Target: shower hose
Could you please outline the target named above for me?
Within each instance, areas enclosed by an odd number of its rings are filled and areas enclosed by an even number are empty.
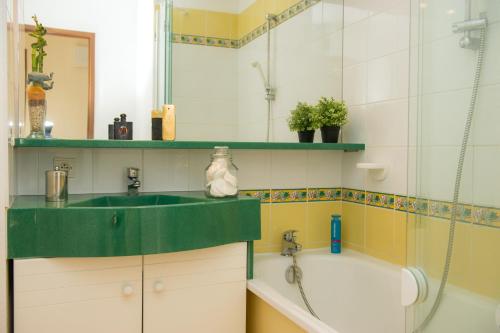
[[[447,249],[443,271],[443,275],[440,284],[436,298],[429,313],[418,327],[414,331],[414,333],[421,332],[430,322],[436,313],[442,300],[445,287],[447,283],[452,258],[456,223],[458,202],[459,198],[463,167],[472,122],[477,100],[481,73],[483,65],[485,52],[486,40],[486,29],[480,30],[480,43],[475,71],[472,93],[468,111],[460,153],[457,167],[452,206]]]
[[[311,306],[303,289],[302,282],[302,277],[300,273],[299,267],[298,267],[295,254],[292,255],[293,263],[293,267],[295,276],[301,295],[302,298],[308,310],[315,318],[320,319],[315,312]]]

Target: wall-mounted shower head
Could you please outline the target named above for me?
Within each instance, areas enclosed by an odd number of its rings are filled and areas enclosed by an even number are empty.
[[[452,26],[452,31],[455,33],[463,33],[463,35],[459,41],[459,47],[463,48],[475,50],[479,49],[480,40],[477,36],[473,36],[471,32],[484,30],[487,28],[488,22],[485,14],[483,12],[480,19],[470,19],[470,12],[466,16],[466,20],[459,22],[454,23]]]
[[[465,21],[453,23],[452,30],[454,33],[458,33],[470,31],[485,29],[487,26],[487,22],[486,18],[482,18],[480,19],[467,20]]]

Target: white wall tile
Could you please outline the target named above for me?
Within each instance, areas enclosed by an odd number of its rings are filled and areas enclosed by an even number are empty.
[[[500,187],[500,175],[498,171],[498,167],[500,164],[500,147],[496,146],[492,146],[488,147],[474,147],[474,167],[473,186],[474,186],[472,202],[477,205],[499,207],[500,205],[500,193],[498,190]]]
[[[367,55],[368,21],[366,20],[353,25],[347,26],[344,30],[344,44],[343,61],[344,67],[348,67],[365,61],[367,60]]]
[[[271,189],[271,151],[261,150],[234,150],[232,153],[233,157],[233,161],[239,169],[238,173],[239,185],[240,189]]]
[[[309,188],[326,187],[340,187],[342,182],[341,176],[342,172],[342,156],[343,152],[335,151],[316,151],[312,150],[308,151],[307,164],[307,185]]]
[[[459,153],[460,147],[454,147],[447,146],[443,147],[423,147],[419,152],[418,159],[419,173],[418,194],[424,197],[439,200],[451,201],[453,197],[453,193]],[[473,194],[473,148],[469,147],[465,160],[460,195],[460,202],[472,202]]]
[[[189,151],[185,150],[144,150],[143,191],[145,192],[168,191],[187,191],[189,188]]]
[[[367,103],[377,102],[387,100],[392,97],[392,67],[393,69],[391,58],[387,56],[371,60],[367,64],[367,90],[366,99]]]
[[[365,143],[369,146],[404,146],[407,144],[408,134],[408,100],[392,100],[386,102],[376,103],[367,105],[367,110],[365,114],[366,128],[366,139]]]
[[[344,153],[344,156],[342,158],[342,187],[347,188],[361,189],[365,189],[365,179],[366,175],[365,171],[360,169],[356,168],[357,163],[365,161],[365,150],[360,152],[354,152]]]
[[[38,174],[38,188],[41,193],[45,193],[45,171],[54,169],[54,158],[72,158],[74,163],[72,173],[74,176],[68,179],[68,190],[69,194],[93,193],[92,170],[93,160],[92,150],[88,149],[45,149],[39,153],[37,176]]]
[[[500,122],[500,84],[498,85],[486,86],[480,87],[476,109],[474,115],[472,138],[471,142],[476,145],[500,145],[500,136],[498,131]],[[469,103],[466,103],[463,107],[467,108]],[[468,96],[470,100],[470,92]],[[466,113],[464,111],[464,119]]]
[[[368,174],[366,176],[366,190],[371,191],[379,191],[387,193],[407,194],[407,164],[408,152],[407,147],[371,147],[366,150],[365,157],[365,162],[381,163],[388,166],[387,175],[384,180],[377,180]]]
[[[17,149],[15,153],[17,172],[17,195],[24,195],[43,194],[44,188],[39,189],[38,184],[39,184],[38,177],[38,149]]]
[[[342,129],[342,133],[344,142],[353,143],[366,143],[367,131],[366,113],[367,105],[361,105],[359,106],[352,106],[348,108],[348,122]]]
[[[211,150],[189,150],[189,171],[188,175],[189,183],[188,187],[190,191],[199,191],[204,190],[205,182],[205,169],[209,164],[211,160],[210,158],[211,154]]]
[[[343,81],[343,97],[348,105],[361,105],[366,103],[366,99],[367,75],[367,67],[366,63],[362,63],[350,67],[344,68]]]
[[[123,193],[127,192],[127,167],[135,167],[140,169],[139,177],[142,182],[143,178],[143,171],[142,151],[135,149],[95,149],[93,152],[93,189],[95,193]]]
[[[424,95],[420,97],[421,102],[421,106],[419,111],[421,119],[420,128],[420,144],[427,146],[431,146],[450,145],[457,146],[461,144],[464,132],[467,111],[471,96],[471,89],[462,90]],[[472,135],[470,143],[472,143],[473,136]]]
[[[307,151],[278,151],[276,150],[271,153],[272,158],[271,171],[271,188],[275,189],[286,188],[307,188],[307,166],[308,160]]]

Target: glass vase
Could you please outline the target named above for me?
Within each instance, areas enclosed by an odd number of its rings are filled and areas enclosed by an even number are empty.
[[[215,151],[212,156],[210,165],[205,170],[205,192],[208,197],[216,198],[233,197],[238,196],[238,179],[237,181],[238,168],[233,164],[232,159],[228,151],[228,147],[215,147]]]
[[[44,90],[41,86],[34,84],[28,86],[27,92],[29,113],[30,127],[30,133],[27,138],[41,139],[45,138],[45,123],[47,107],[46,94]]]

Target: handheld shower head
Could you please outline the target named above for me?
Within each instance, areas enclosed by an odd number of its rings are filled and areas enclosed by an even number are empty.
[[[258,61],[255,61],[251,63],[251,66],[257,69],[261,77],[263,83],[266,89],[267,89],[269,85],[266,78],[261,65]]]

